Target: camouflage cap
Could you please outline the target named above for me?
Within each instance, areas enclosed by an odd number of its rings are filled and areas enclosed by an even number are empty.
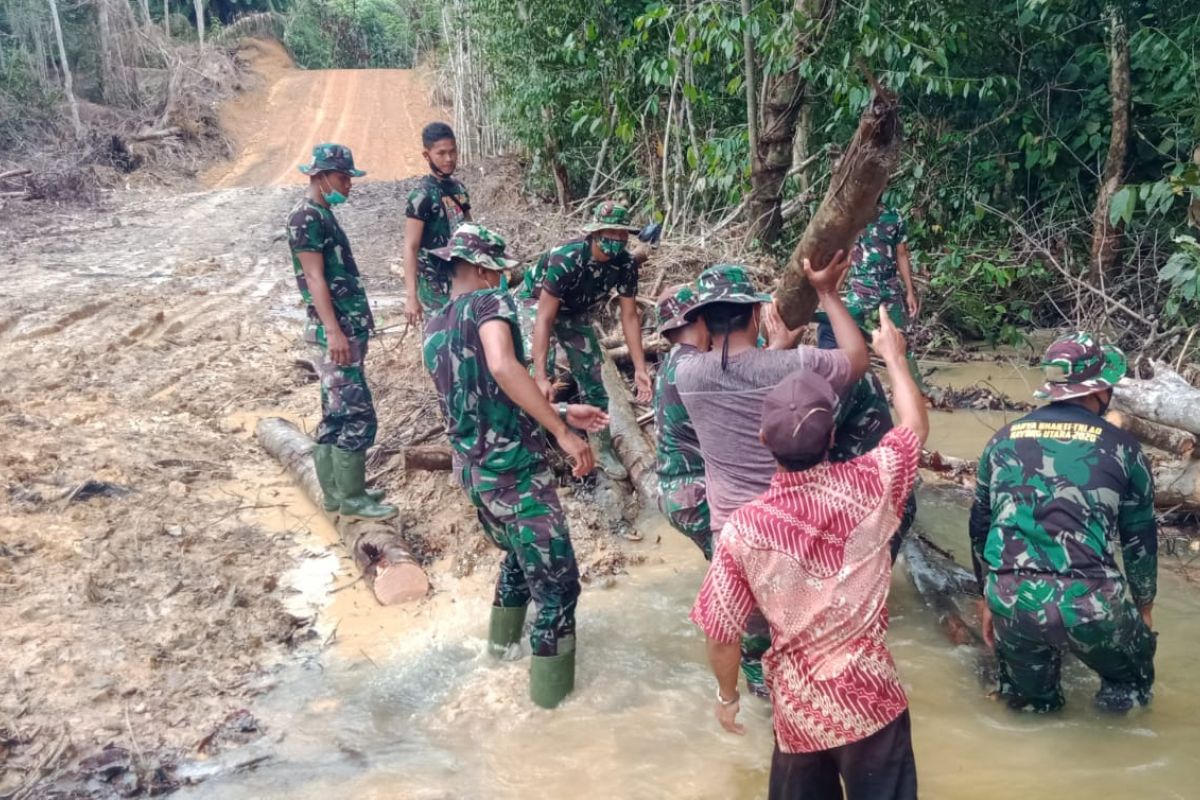
[[[334,143],[324,143],[317,145],[313,148],[311,161],[307,164],[298,166],[299,171],[306,175],[312,175],[323,172],[330,171],[340,172],[355,177],[364,177],[367,172],[355,168],[353,156],[349,147]]]
[[[447,246],[427,251],[429,255],[444,262],[451,262],[455,259],[462,259],[472,264],[492,270],[500,271],[516,267],[519,261],[504,257],[506,243],[501,236],[480,225],[470,222],[459,225],[452,235]]]
[[[1056,401],[1082,397],[1105,390],[1116,385],[1126,373],[1127,363],[1124,353],[1117,347],[1110,345],[1101,345],[1092,334],[1085,332],[1076,332],[1062,336],[1049,346],[1040,363],[1047,381],[1033,395],[1038,399]]]
[[[583,231],[588,234],[603,230],[620,230],[632,233],[638,233],[641,229],[629,224],[630,214],[626,207],[614,201],[605,201],[595,207],[592,222],[584,226]]]
[[[717,264],[703,271],[696,281],[698,297],[693,309],[697,309],[710,304],[721,302],[752,304],[767,303],[772,301],[771,295],[756,290],[747,270],[744,266],[728,264]]]
[[[665,290],[660,296],[655,308],[658,331],[662,333],[684,327],[692,322],[686,316],[695,309],[698,299],[698,295],[694,284],[679,284]]]

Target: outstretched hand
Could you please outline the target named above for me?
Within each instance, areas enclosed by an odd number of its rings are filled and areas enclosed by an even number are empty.
[[[635,398],[638,402],[643,403],[650,402],[653,392],[653,385],[649,372],[645,369],[635,370],[634,376],[635,394]]]
[[[880,324],[872,334],[872,348],[883,360],[896,359],[905,359],[907,351],[905,337],[895,326],[891,319],[888,305],[881,305],[879,311]]]
[[[556,437],[557,443],[564,452],[572,466],[572,473],[574,477],[581,478],[593,471],[595,466],[594,455],[588,442],[567,430]]]
[[[567,406],[566,420],[567,424],[576,429],[583,430],[589,433],[595,433],[607,427],[610,421],[609,415],[601,409],[587,404],[572,404]]]
[[[813,268],[808,258],[804,259],[802,265],[804,274],[810,285],[819,294],[832,294],[837,293],[843,278],[848,272],[850,265],[849,256],[845,250],[838,250],[824,267],[819,269]]]
[[[768,349],[779,350],[794,349],[804,329],[804,325],[794,330],[788,329],[780,314],[776,302],[762,304],[761,319],[766,331],[767,345]]]

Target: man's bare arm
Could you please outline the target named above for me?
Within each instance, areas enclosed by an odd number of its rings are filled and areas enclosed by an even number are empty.
[[[560,299],[543,288],[538,301],[531,345],[535,382],[548,399],[552,389],[546,366],[550,345],[551,332],[561,305]]]
[[[405,312],[408,323],[415,325],[420,321],[423,313],[419,301],[418,290],[419,250],[425,224],[423,220],[407,217],[405,226],[404,269],[404,275],[406,291],[406,305]]]
[[[641,320],[636,298],[620,296],[620,312],[622,328],[633,366],[637,401],[648,402],[652,394],[652,384],[646,366],[642,339]]]

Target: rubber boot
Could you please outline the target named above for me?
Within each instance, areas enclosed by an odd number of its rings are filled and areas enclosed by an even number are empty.
[[[326,512],[336,512],[340,509],[341,497],[333,472],[332,453],[334,446],[325,444],[315,444],[312,450],[314,465],[324,496],[323,507]],[[367,488],[364,492],[368,498],[377,501],[381,500],[385,494],[384,490]]]
[[[349,519],[370,520],[386,520],[395,517],[399,510],[394,506],[379,503],[365,494],[365,453],[347,451],[333,446],[331,451],[333,470],[341,500],[339,510],[340,515]]]
[[[627,480],[628,472],[621,462],[614,449],[610,431],[605,429],[597,433],[591,440],[593,450],[596,456],[596,461],[601,470],[612,480]]]
[[[521,640],[526,614],[527,606],[510,607],[492,606],[489,628],[489,654],[496,658],[504,659],[511,653],[513,646],[518,646]]]
[[[573,650],[553,656],[533,656],[531,660],[530,681],[530,697],[535,704],[543,708],[552,709],[558,706],[574,689],[575,668],[575,655],[577,651]]]

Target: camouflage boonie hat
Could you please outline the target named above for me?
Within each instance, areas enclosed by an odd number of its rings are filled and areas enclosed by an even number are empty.
[[[1127,363],[1124,353],[1117,347],[1110,345],[1101,345],[1094,336],[1086,332],[1077,332],[1062,336],[1050,345],[1042,359],[1041,366],[1046,378],[1045,384],[1033,394],[1036,399],[1056,401],[1082,397],[1105,390],[1116,385],[1126,373]]]
[[[629,224],[630,215],[626,207],[614,201],[606,201],[601,203],[595,208],[592,222],[584,226],[583,230],[587,235],[602,230],[622,230],[632,233],[638,233],[640,229]]]
[[[429,255],[443,262],[450,262],[456,259],[462,259],[478,266],[497,271],[510,269],[518,265],[519,261],[504,257],[506,243],[501,236],[480,225],[473,223],[462,223],[453,233],[447,246],[427,251]]]
[[[355,177],[364,177],[367,172],[355,168],[351,150],[346,146],[334,143],[323,143],[314,147],[312,153],[312,160],[307,164],[298,166],[299,171],[306,175],[311,175],[327,171],[340,172]]]
[[[698,295],[694,284],[682,284],[668,288],[662,293],[655,308],[658,332],[662,333],[680,328],[690,324],[691,320],[686,316],[695,309],[698,301]]]
[[[739,265],[717,264],[703,271],[696,281],[698,296],[694,309],[720,302],[751,304],[768,303],[774,298],[769,294],[757,291],[745,267]]]

